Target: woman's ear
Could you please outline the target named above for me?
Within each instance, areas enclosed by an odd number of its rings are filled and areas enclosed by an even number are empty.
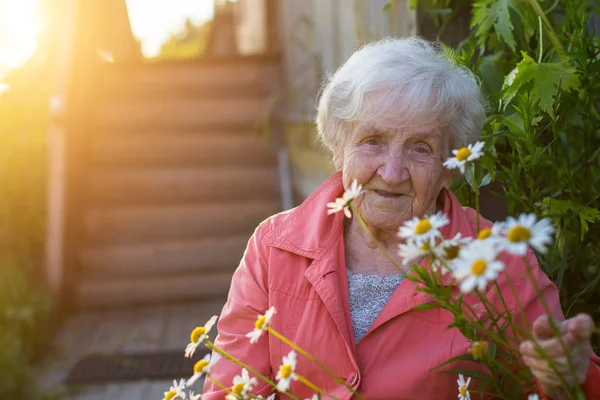
[[[442,185],[449,190],[456,176],[456,169],[452,169],[452,170],[444,168],[444,170],[442,174]]]

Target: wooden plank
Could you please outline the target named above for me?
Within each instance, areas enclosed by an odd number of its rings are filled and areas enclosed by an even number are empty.
[[[251,128],[261,117],[266,110],[268,103],[266,98],[262,96],[240,96],[188,99],[161,99],[160,94],[155,97],[143,97],[135,100],[121,101],[114,100],[98,102],[93,112],[93,117],[96,127],[110,129],[116,127],[134,127],[141,124],[150,127],[154,125],[167,126],[171,128],[178,126],[223,126]]]
[[[191,275],[183,275],[152,277],[139,277],[133,280],[88,280],[84,278],[79,280],[76,290],[76,303],[81,307],[108,307],[163,303],[168,302],[216,298],[224,299],[229,289],[232,273],[227,271],[220,273],[207,273]],[[103,339],[109,343],[113,341],[124,340],[128,337],[112,338],[110,334]]]
[[[141,380],[143,381],[138,381],[122,383],[113,383],[106,385],[104,400],[145,400],[149,399],[148,395],[152,386],[151,382],[147,380]]]
[[[234,89],[239,92],[261,92],[269,86],[263,85],[263,76],[267,74],[276,78],[278,66],[276,62],[243,62],[219,65],[215,64],[189,63],[162,63],[155,65],[144,64],[128,69],[118,68],[107,68],[105,72],[100,90],[102,95],[123,96],[138,95],[142,93],[180,94],[193,90],[200,93],[213,94]]]
[[[221,167],[191,168],[174,167],[122,168],[101,169],[90,173],[88,185],[88,201],[94,204],[110,202],[119,203],[135,201],[137,204],[161,201],[177,201],[181,202],[252,198],[270,199],[277,198],[279,194],[276,169],[271,166],[252,166],[248,167],[230,166]]]
[[[244,131],[240,134],[234,134],[230,132],[215,130],[211,132],[192,134],[180,134],[176,131],[166,132],[159,132],[153,131],[136,134],[130,132],[114,134],[105,133],[89,137],[90,161],[97,165],[112,167],[123,164],[140,166],[144,165],[155,167],[167,165],[204,166],[220,166],[233,164],[237,166],[260,165],[274,165],[275,159],[266,142],[251,131]]]
[[[235,201],[213,204],[185,205],[141,206],[91,208],[86,211],[83,221],[87,243],[91,246],[110,243],[117,244],[154,242],[166,240],[191,238],[214,237],[221,237],[227,235],[245,233],[251,231],[263,220],[279,211],[280,206],[278,201],[250,200],[246,201]]]
[[[209,270],[233,270],[239,263],[250,236],[250,232],[247,234],[198,240],[174,241],[149,244],[117,246],[110,246],[82,249],[81,262],[84,274],[89,277],[129,277],[150,274],[154,275],[163,274],[198,272]]]

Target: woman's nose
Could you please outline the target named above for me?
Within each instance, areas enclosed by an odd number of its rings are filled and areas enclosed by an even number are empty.
[[[410,177],[408,169],[408,165],[405,159],[402,155],[390,154],[383,162],[381,166],[379,167],[378,172],[382,180],[386,183],[391,186],[399,185],[408,180]]]

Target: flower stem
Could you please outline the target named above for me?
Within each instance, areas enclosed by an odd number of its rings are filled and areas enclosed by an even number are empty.
[[[526,254],[523,258],[525,263],[525,267],[527,275],[533,286],[537,297],[546,313],[550,327],[553,333],[558,340],[563,351],[567,357],[567,364],[572,377],[576,379],[576,373],[568,350],[565,344],[561,334],[556,325],[549,307],[531,270],[531,267]],[[572,388],[567,385],[562,375],[557,373],[557,375],[561,382],[565,387],[567,393],[571,398],[571,390]],[[577,383],[575,388],[576,398],[578,398],[581,390],[579,383]],[[549,363],[551,368],[555,370],[553,363]],[[537,348],[539,347],[534,339]]]
[[[328,393],[324,391],[320,388],[311,382],[306,378],[296,373],[295,374],[298,380],[314,391],[320,395],[321,393],[325,393],[325,395],[328,395]],[[330,395],[329,395],[328,397],[339,400],[340,399],[334,396]]]
[[[537,0],[529,0],[530,5],[531,5],[535,12],[541,19],[545,26],[547,30],[548,35],[553,46],[561,60],[565,60],[564,49],[557,36],[552,26],[546,16]]]
[[[287,344],[295,350],[316,364],[327,373],[336,380],[336,382],[344,386],[360,399],[364,400],[364,398],[356,391],[351,387],[342,379],[322,363],[303,349],[291,341],[281,334],[276,331],[270,326],[267,327],[268,332],[283,342]]]
[[[216,346],[210,341],[206,339],[205,345],[212,350],[216,351],[224,357],[228,359],[241,367],[246,369],[251,372],[255,375],[274,388],[278,385],[273,381],[268,378],[254,369],[233,356],[224,351]],[[298,398],[287,392],[284,393],[288,396],[293,399],[298,400]]]
[[[215,378],[209,373],[207,373],[207,375],[216,386],[225,391],[229,394],[233,393],[232,392],[229,388],[225,386],[219,381]]]

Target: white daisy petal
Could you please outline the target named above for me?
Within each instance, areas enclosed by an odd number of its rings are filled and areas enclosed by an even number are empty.
[[[279,392],[286,392],[289,388],[291,384],[291,381],[297,379],[295,372],[297,361],[297,357],[295,351],[290,351],[290,353],[282,358],[282,363],[276,376],[276,380],[278,381],[276,388]]]
[[[504,269],[504,264],[497,260],[498,252],[494,243],[486,240],[482,241],[477,240],[471,243],[461,250],[459,257],[455,260],[453,273],[455,278],[462,281],[459,287],[463,293],[471,292],[475,287],[480,291],[484,290],[489,282],[497,279],[498,273]]]
[[[266,311],[264,315],[259,315],[256,321],[254,330],[246,334],[246,337],[250,338],[250,343],[256,343],[262,335],[267,329],[270,324],[274,314],[277,312],[274,306],[272,306]]]
[[[548,219],[544,219],[537,221],[535,214],[522,214],[516,219],[510,216],[506,222],[499,226],[499,232],[503,239],[500,243],[500,247],[504,250],[514,255],[525,256],[529,245],[539,252],[544,254],[547,250],[547,246],[552,243],[552,235],[555,230]]]

